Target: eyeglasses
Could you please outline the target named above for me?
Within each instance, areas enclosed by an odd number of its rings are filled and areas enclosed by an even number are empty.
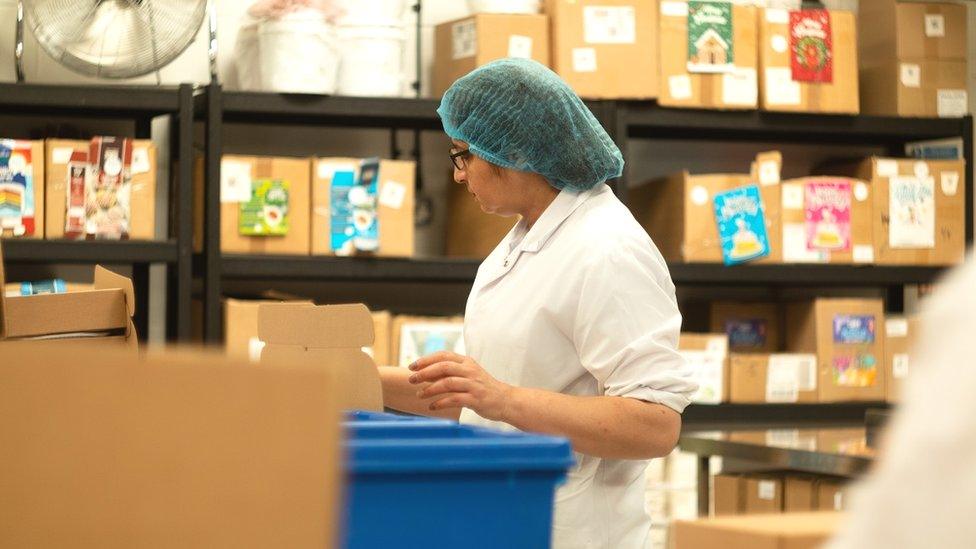
[[[465,157],[470,154],[470,150],[466,149],[450,148],[450,158],[454,166],[458,170],[463,170],[467,167],[464,158]]]

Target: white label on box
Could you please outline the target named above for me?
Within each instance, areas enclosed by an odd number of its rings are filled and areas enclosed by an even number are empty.
[[[786,37],[778,34],[771,37],[771,46],[774,51],[778,53],[783,53],[787,51],[788,47],[788,41]]]
[[[784,367],[794,369],[796,373],[797,385],[799,391],[814,391],[817,387],[817,358],[815,354],[772,354],[770,357],[770,364],[789,364],[792,366]]]
[[[785,68],[767,68],[765,74],[766,78],[764,91],[766,103],[770,105],[801,105],[801,91],[800,84],[792,79],[791,69],[787,67]]]
[[[853,192],[855,199],[860,202],[866,201],[869,195],[869,190],[867,185],[863,182],[859,182],[855,184]]]
[[[893,319],[887,319],[885,323],[886,333],[886,337],[899,338],[903,338],[908,336],[908,323],[906,319],[898,318]]]
[[[799,383],[799,373],[797,364],[793,361],[780,359],[774,360],[777,355],[771,355],[768,364],[766,384],[766,402],[777,403],[794,403],[798,401]]]
[[[940,174],[940,186],[944,195],[949,196],[953,196],[957,193],[960,176],[958,172],[954,171],[945,171]]]
[[[794,183],[782,184],[782,209],[804,209],[804,190],[801,184]]]
[[[896,160],[884,159],[877,159],[876,172],[879,177],[893,177],[898,175],[898,164]]]
[[[138,147],[133,149],[131,164],[131,172],[133,175],[138,174],[150,172],[149,152],[147,147]]]
[[[670,97],[673,99],[678,100],[690,99],[692,96],[692,89],[690,75],[676,75],[674,76],[670,76],[668,80]]]
[[[852,250],[853,260],[854,263],[869,264],[874,263],[874,249],[872,245],[867,245],[862,244],[858,245],[854,245]]]
[[[765,10],[766,21],[771,24],[789,24],[789,14],[787,10],[783,9],[778,9],[770,8]]]
[[[346,163],[337,163],[326,160],[322,160],[318,162],[316,171],[318,178],[331,181],[336,172],[351,172],[355,174],[358,169],[354,164]]]
[[[379,201],[380,205],[389,207],[394,209],[398,209],[402,208],[406,193],[406,186],[400,183],[393,181],[385,181],[380,192]]]
[[[265,346],[265,343],[256,337],[251,337],[248,341],[248,354],[250,362],[260,362],[262,351]]]
[[[724,354],[707,351],[679,351],[687,363],[688,367],[692,373],[692,377],[698,385],[698,389],[691,397],[692,402],[703,404],[719,404],[723,401],[724,373]]]
[[[806,227],[804,223],[788,223],[783,225],[783,261],[786,263],[827,263],[829,259],[829,252],[825,250],[810,250],[807,245],[807,240]]]
[[[727,354],[728,350],[728,338],[723,336],[724,337],[716,337],[709,339],[706,345],[706,351],[709,352],[714,353],[724,358]]]
[[[238,203],[250,201],[252,194],[252,190],[251,167],[249,163],[229,160],[223,160],[221,163],[221,179],[220,198],[222,203]]]
[[[572,58],[573,70],[580,73],[597,72],[597,60],[595,48],[573,48],[572,53]]]
[[[758,484],[758,498],[764,500],[774,500],[776,495],[776,482],[769,480],[761,480]]]
[[[766,431],[766,444],[769,446],[792,449],[798,447],[800,443],[800,433],[798,429],[770,429]]]
[[[966,115],[968,111],[968,98],[967,91],[963,89],[939,89],[937,93],[937,109],[939,117],[962,117]]]
[[[688,4],[684,1],[662,1],[661,6],[661,14],[665,16],[674,17],[688,17]]]
[[[757,85],[757,75],[755,69],[749,68],[740,68],[723,74],[722,80],[723,92],[723,103],[727,105],[755,105],[757,101],[758,88]]]
[[[925,178],[898,176],[889,178],[889,246],[893,248],[916,249],[930,249],[935,247],[935,222],[934,177]]]
[[[69,161],[74,149],[70,147],[59,147],[53,149],[52,154],[52,160],[53,164],[58,165],[63,165],[68,164]]]
[[[921,70],[918,64],[902,63],[900,66],[900,81],[902,85],[908,88],[921,88]]]
[[[696,185],[691,189],[690,196],[692,203],[699,206],[704,205],[708,202],[709,198],[709,192],[705,187],[700,185]]]
[[[939,14],[925,14],[925,33],[926,37],[935,38],[945,37],[945,19],[943,15]]]
[[[834,495],[834,511],[843,511],[843,492],[838,491]]]
[[[924,178],[928,177],[930,173],[928,163],[920,160],[915,162],[913,166],[913,171],[916,177],[920,178]]]
[[[456,23],[452,27],[452,56],[453,60],[457,60],[462,59],[476,55],[477,51],[477,32],[474,18]]]
[[[508,50],[508,57],[513,58],[531,59],[532,55],[533,41],[531,37],[520,35],[512,35],[509,37]]]
[[[774,185],[779,184],[781,179],[780,174],[780,167],[778,163],[774,161],[763,161],[765,162],[760,162],[758,172],[759,183],[764,186]]]
[[[897,379],[903,379],[908,376],[909,368],[909,354],[899,353],[892,356],[892,375]]]
[[[583,8],[584,42],[588,44],[632,44],[636,42],[636,25],[635,8],[631,6],[587,6]]]

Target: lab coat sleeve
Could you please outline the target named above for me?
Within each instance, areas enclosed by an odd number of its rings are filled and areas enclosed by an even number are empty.
[[[582,271],[577,312],[573,329],[573,340],[582,364],[598,381],[604,395],[627,397],[664,405],[680,413],[684,410],[697,387],[686,362],[676,349],[682,321],[674,295],[674,288],[663,260],[648,244],[615,246],[589,258]]]

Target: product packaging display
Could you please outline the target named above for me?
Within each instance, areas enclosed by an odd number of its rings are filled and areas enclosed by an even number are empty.
[[[354,255],[366,253],[382,257],[412,257],[414,250],[415,181],[416,163],[409,161],[345,158],[314,158],[312,162],[311,223],[311,254],[316,255]]]
[[[104,139],[115,140],[119,138],[96,138],[92,141],[53,139],[45,139],[46,239],[87,239],[116,237],[123,226],[128,240],[150,240],[155,239],[157,150],[150,140],[127,140],[132,148],[128,181],[115,192],[103,188],[99,191],[95,186],[96,169],[89,160],[98,157],[91,155],[90,150],[93,144]],[[123,225],[121,218],[110,221],[127,210]],[[116,204],[106,209],[100,206],[112,203]],[[99,237],[99,227],[105,229]]]
[[[726,302],[717,301],[710,305],[710,329],[714,332],[727,334],[730,351],[734,353],[749,352],[775,352],[781,350],[781,331],[782,319],[779,304],[773,303]]]
[[[958,3],[904,2],[893,0],[876,0],[864,3],[859,9],[860,55],[863,111],[870,114],[911,117],[959,117],[969,113],[967,59],[967,6]]]
[[[873,205],[872,192],[875,188],[866,181],[841,177],[806,177],[782,181],[781,217],[783,252],[783,263],[836,263],[840,264],[863,263],[871,264],[875,261],[873,222]]]
[[[21,283],[20,295],[24,296],[65,293],[68,291],[66,282],[63,279],[58,278],[54,279],[33,281],[26,281]]]
[[[887,378],[884,362],[885,319],[882,299],[851,299],[821,298],[813,301],[790,303],[786,310],[786,346],[789,353],[815,353],[818,360],[818,375],[817,386],[819,402],[868,401],[881,401],[885,399]]]
[[[549,18],[544,15],[490,14],[479,14],[470,17],[441,24],[435,30],[435,56],[433,72],[433,95],[438,98],[458,79],[476,68],[498,59],[507,58],[522,58],[533,59],[547,66],[551,65],[549,27]]]
[[[44,157],[43,142],[22,140],[0,139],[0,237],[27,238],[44,239],[45,218]]]
[[[660,58],[661,78],[659,103],[664,106],[675,107],[748,110],[757,108],[758,102],[756,8],[722,1],[684,0],[660,0],[660,45]]]
[[[803,9],[791,10],[768,8],[759,12],[759,48],[761,91],[761,108],[768,111],[855,114],[859,113],[859,93],[857,36],[855,16],[852,12],[818,9]]]
[[[746,354],[734,353],[730,357],[729,372],[730,384],[729,403],[813,403],[818,401],[818,367],[816,354],[756,353]]]
[[[461,355],[465,354],[463,317],[419,317],[402,315],[394,317],[392,332],[392,348],[391,355],[396,361],[394,365],[404,367],[408,366],[419,358],[440,351],[451,351]]]
[[[692,402],[703,404],[717,404],[728,401],[729,387],[728,362],[728,339],[723,333],[703,334],[681,333],[679,340],[679,352],[685,359],[694,373],[694,378],[699,388],[691,398]]]
[[[647,0],[620,0],[610,4],[600,0],[546,0],[544,9],[551,21],[552,49],[552,68],[582,97],[588,99],[649,99],[658,97],[658,47],[656,2]]]
[[[767,256],[771,251],[766,229],[766,218],[758,186],[751,185],[715,194],[713,198],[715,218],[721,244],[723,261],[728,266]]]
[[[86,220],[85,233],[95,239],[119,240],[128,238],[131,215],[131,204],[132,140],[126,138],[110,137],[96,137],[89,143],[88,170],[86,174],[85,199]]]
[[[888,376],[885,401],[893,403],[899,402],[903,386],[910,374],[913,365],[914,346],[919,337],[920,321],[917,317],[887,317],[885,324],[885,363]]]

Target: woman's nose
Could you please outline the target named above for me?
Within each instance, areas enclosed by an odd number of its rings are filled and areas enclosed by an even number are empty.
[[[466,175],[465,170],[460,170],[455,167],[453,173],[453,178],[456,183],[461,184],[465,184]]]

